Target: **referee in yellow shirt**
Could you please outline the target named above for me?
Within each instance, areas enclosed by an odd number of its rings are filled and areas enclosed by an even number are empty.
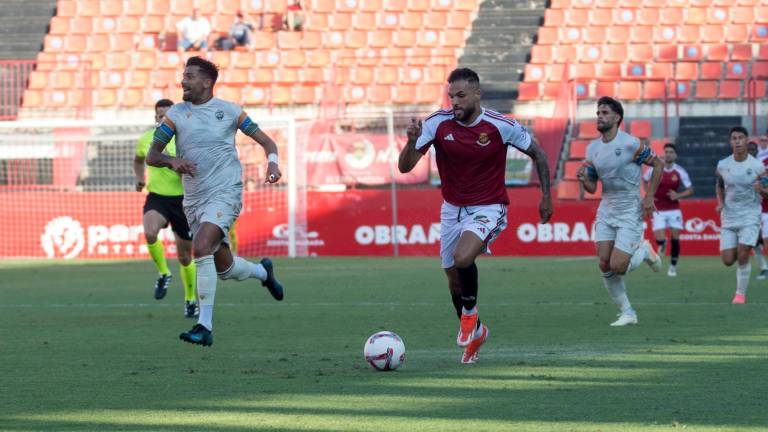
[[[136,181],[136,191],[140,193],[146,185],[148,192],[143,210],[143,227],[149,253],[159,273],[154,289],[154,297],[159,300],[165,297],[172,278],[165,256],[163,242],[157,239],[159,231],[170,224],[175,238],[182,282],[185,294],[185,317],[190,318],[198,315],[195,288],[195,265],[192,259],[192,241],[191,231],[185,216],[182,205],[184,191],[180,175],[168,168],[147,167],[147,179],[145,183],[145,158],[153,140],[154,128],[142,135],[137,142],[133,164]],[[162,99],[155,104],[155,121],[157,125],[163,121],[165,114],[173,104],[172,100]],[[171,156],[176,156],[175,140],[172,140],[164,150]]]

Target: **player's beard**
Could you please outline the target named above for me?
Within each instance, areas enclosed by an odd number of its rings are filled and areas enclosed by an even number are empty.
[[[610,131],[613,126],[607,123],[602,123],[598,122],[597,124],[597,128],[598,132],[603,133]]]
[[[467,120],[466,119],[470,118],[474,115],[475,111],[475,107],[469,107],[465,108],[459,107],[458,109],[461,113],[461,115],[457,115],[456,110],[457,112],[457,108],[454,108],[454,117],[459,121],[464,122]]]

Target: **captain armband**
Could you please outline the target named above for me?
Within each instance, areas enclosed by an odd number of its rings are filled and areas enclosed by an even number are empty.
[[[722,176],[718,176],[717,179],[717,186],[723,188],[725,187],[724,180]]]
[[[174,130],[166,124],[162,123],[155,131],[153,137],[153,142],[159,142],[163,144],[163,145],[167,145],[171,140],[175,134]]]
[[[599,177],[596,169],[591,163],[587,162],[584,163],[586,177],[591,181],[597,181]]]
[[[247,116],[240,125],[239,128],[246,135],[250,136],[254,133],[259,130],[259,126],[254,122]]]

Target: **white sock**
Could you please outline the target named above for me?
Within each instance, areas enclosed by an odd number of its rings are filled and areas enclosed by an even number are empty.
[[[634,314],[634,312],[626,294],[626,288],[624,282],[623,277],[612,272],[603,273],[603,283],[614,303],[618,306],[622,313]]]
[[[630,263],[628,267],[627,272],[628,273],[634,270],[640,266],[648,256],[648,252],[647,243],[644,243],[634,251],[633,255],[631,256]]]
[[[467,308],[462,307],[462,313],[465,315],[473,315],[477,313],[477,305],[470,310],[465,309]]]
[[[768,269],[768,263],[763,255],[763,247],[762,245],[758,245],[754,247],[755,253],[755,254],[759,262],[762,271]]]
[[[745,295],[747,290],[751,274],[751,265],[748,263],[744,265],[738,265],[736,273],[737,286],[736,291],[738,294]]]
[[[267,279],[267,272],[263,265],[259,263],[253,263],[237,256],[233,256],[233,264],[225,271],[218,274],[221,279],[225,280],[230,279],[234,279],[238,281],[242,281],[251,278],[256,278],[263,281]]]
[[[212,322],[213,308],[215,297],[217,280],[217,276],[213,256],[209,255],[195,259],[196,273],[196,284],[200,308],[198,323],[204,326],[209,330],[212,330]]]

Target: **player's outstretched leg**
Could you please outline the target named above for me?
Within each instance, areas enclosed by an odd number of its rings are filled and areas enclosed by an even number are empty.
[[[208,346],[212,345],[213,341],[212,331],[212,322],[213,308],[215,301],[217,278],[213,255],[207,255],[195,259],[196,273],[196,283],[200,304],[200,310],[198,322],[191,330],[180,334],[180,339],[186,342]]]
[[[611,271],[603,273],[603,282],[610,296],[621,312],[618,315],[618,319],[609,325],[612,326],[620,326],[633,325],[638,323],[637,315],[630,303],[626,294],[626,288],[622,276]]]
[[[223,272],[219,272],[219,277],[224,280],[229,279],[234,279],[238,281],[243,281],[250,278],[255,278],[260,280],[263,287],[265,287],[276,300],[281,301],[284,297],[284,291],[283,286],[275,276],[273,262],[268,258],[264,258],[258,263],[252,263],[240,257],[232,255],[232,265]]]
[[[486,325],[478,322],[478,326],[474,333],[473,338],[469,345],[465,349],[461,359],[461,363],[466,364],[472,364],[476,362],[478,358],[478,353],[480,348],[487,340],[490,333]]]

